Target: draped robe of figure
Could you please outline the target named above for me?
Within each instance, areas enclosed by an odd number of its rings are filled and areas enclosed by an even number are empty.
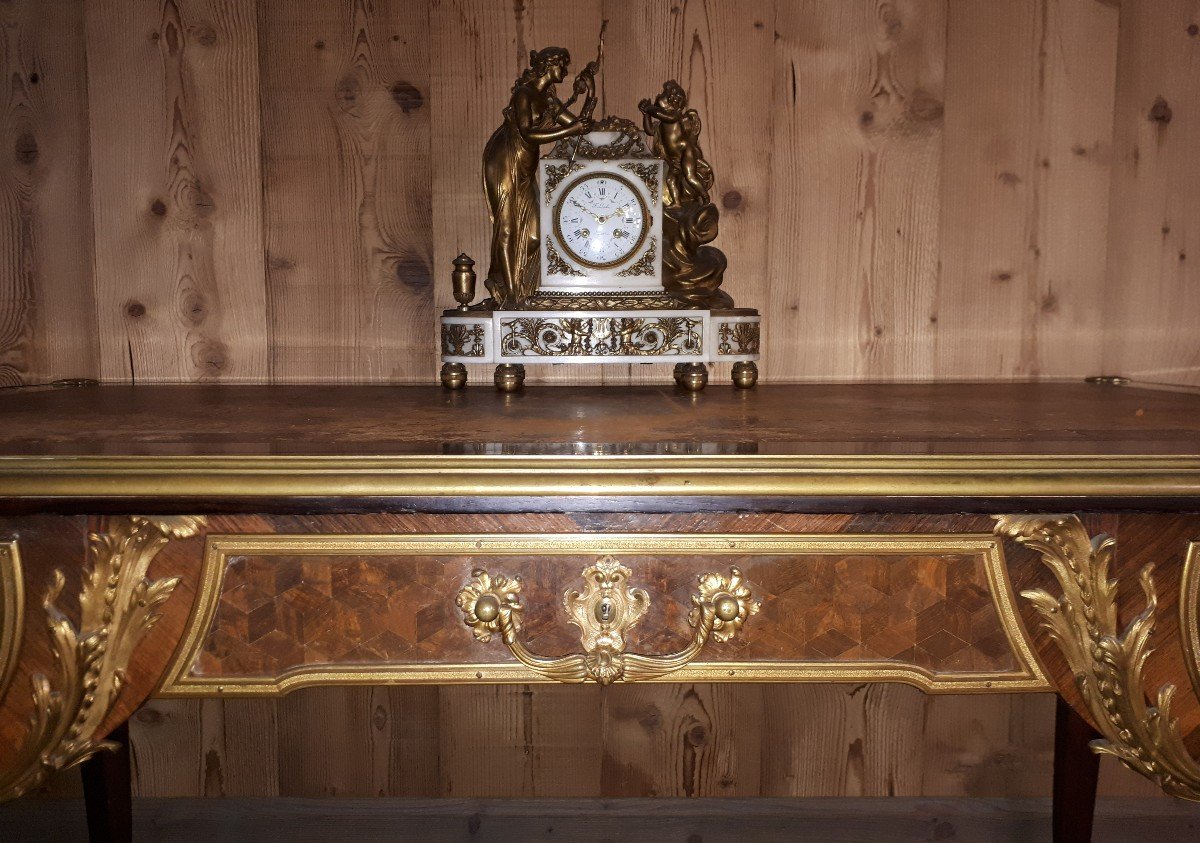
[[[504,120],[486,143],[483,159],[483,181],[493,231],[489,268],[486,286],[501,306],[514,306],[532,296],[539,286],[539,196],[536,177],[540,145],[583,133],[590,125],[590,116],[595,106],[594,75],[599,66],[592,63],[576,78],[573,97],[565,104],[556,97],[553,85],[563,79],[570,60],[569,53],[561,48],[551,47],[530,54],[530,66],[514,86],[509,104],[504,111]],[[588,95],[579,117],[574,116],[568,109],[582,93]]]
[[[517,121],[516,109],[511,105],[504,109],[504,122],[491,136],[484,150],[484,184],[493,230],[487,288],[502,305],[508,305],[532,295],[537,289],[539,248],[538,196],[536,180],[538,146],[525,141]],[[535,116],[540,128],[545,128],[543,116],[558,109],[558,101],[551,95],[543,112]]]

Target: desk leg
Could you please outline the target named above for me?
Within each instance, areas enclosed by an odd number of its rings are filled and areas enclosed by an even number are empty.
[[[92,843],[130,843],[132,836],[131,774],[128,727],[122,723],[108,738],[119,743],[118,750],[98,752],[81,765],[89,838]]]
[[[1056,717],[1052,815],[1053,839],[1056,843],[1084,843],[1091,840],[1100,757],[1090,749],[1089,742],[1101,735],[1067,703],[1056,696]]]

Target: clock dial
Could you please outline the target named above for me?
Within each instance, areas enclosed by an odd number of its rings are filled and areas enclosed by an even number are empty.
[[[555,220],[558,238],[565,251],[576,261],[586,266],[600,268],[615,266],[627,260],[641,245],[648,229],[648,214],[643,198],[626,178],[609,173],[584,175],[567,187],[561,194],[555,209]]]

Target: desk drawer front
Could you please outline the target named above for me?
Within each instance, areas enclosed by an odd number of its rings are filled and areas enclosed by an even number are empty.
[[[688,665],[659,677],[665,681],[906,681],[934,691],[1031,690],[1048,688],[1013,607],[1000,541],[983,532],[853,532],[854,523],[791,517],[796,526],[844,526],[848,532],[719,532],[398,532],[218,532],[220,523],[210,526],[198,599],[162,694],[274,695],[303,685],[356,682],[529,682],[545,678],[516,660],[498,635],[482,643],[467,625],[455,598],[478,570],[520,580],[521,643],[540,656],[555,658],[581,652],[580,629],[570,623],[563,594],[583,588],[582,572],[607,557],[628,570],[628,587],[645,590],[649,604],[623,641],[627,652],[656,657],[684,650],[694,633],[689,621],[699,576],[738,570],[760,607],[729,640],[710,640]],[[507,516],[503,519],[457,517],[463,528],[506,520],[525,529],[544,517],[547,527],[564,527],[555,516]],[[364,526],[362,518],[338,520],[341,527]],[[629,524],[629,518],[614,516],[603,528]],[[722,516],[716,526],[744,523],[735,516]],[[665,527],[680,519],[658,518]]]

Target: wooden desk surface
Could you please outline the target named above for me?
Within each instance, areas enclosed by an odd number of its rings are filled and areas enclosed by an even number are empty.
[[[1071,383],[1014,384],[761,386],[749,391],[715,388],[698,395],[671,388],[531,388],[513,395],[482,387],[454,392],[437,387],[276,386],[113,386],[12,390],[0,394],[0,511],[127,511],[131,505],[147,511],[293,511],[373,511],[411,505],[474,509],[480,497],[509,510],[687,508],[745,506],[814,511],[854,511],[865,507],[907,511],[1073,509],[1084,498],[1092,509],[1141,507],[1192,511],[1200,508],[1200,394]]]
[[[762,385],[746,392],[717,386],[695,396],[672,387],[539,387],[509,396],[484,387],[453,392],[437,387],[335,386],[116,386],[0,390],[0,455],[325,455],[564,454],[863,455],[946,454],[1053,455],[1200,455],[1200,394],[1072,383]]]

